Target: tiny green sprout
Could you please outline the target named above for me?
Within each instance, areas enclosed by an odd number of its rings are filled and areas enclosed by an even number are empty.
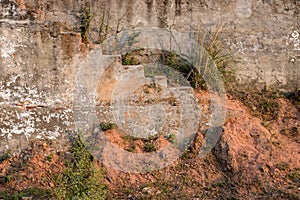
[[[176,141],[176,136],[173,132],[172,134],[170,134],[168,139],[171,143],[175,143]]]

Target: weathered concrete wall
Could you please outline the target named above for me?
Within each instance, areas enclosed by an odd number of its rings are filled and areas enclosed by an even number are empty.
[[[66,138],[66,130],[73,130],[72,109],[72,100],[74,81],[79,61],[88,58],[87,54],[95,45],[86,45],[81,43],[80,28],[84,3],[78,0],[0,0],[0,107],[0,150],[4,150],[8,146],[14,149],[19,148],[35,138],[55,138],[63,144]],[[224,45],[232,55],[233,62],[231,67],[235,70],[241,82],[246,84],[255,83],[260,86],[264,84],[289,91],[300,88],[300,0],[261,0],[257,1],[243,0],[127,0],[100,0],[90,2],[91,13],[92,19],[88,37],[89,43],[96,43],[123,30],[145,27],[153,27],[168,28],[180,31],[206,31],[210,33],[214,32],[219,24],[223,25],[220,37]]]
[[[72,115],[71,104],[73,77],[73,71],[68,65],[68,60],[69,48],[64,46],[67,44],[71,46],[69,51],[76,51],[76,46],[72,46],[72,41],[62,44],[62,40],[74,40],[78,48],[81,38],[64,34],[54,37],[49,30],[52,25],[37,23],[20,25],[17,21],[15,24],[10,24],[2,23],[0,31],[1,48],[0,61],[1,65],[0,96],[0,108],[1,106],[0,119],[1,123],[0,130],[1,138],[0,145],[2,150],[6,145],[15,148],[24,145],[34,138],[46,138],[50,139],[59,138],[64,140],[64,133],[72,127]]]
[[[254,1],[230,0],[222,1],[203,0],[199,1],[191,0],[101,0],[99,1],[90,1],[92,19],[89,33],[91,42],[98,42],[100,33],[102,39],[119,31],[137,27],[161,27],[175,29],[180,31],[197,30],[213,32],[219,24],[223,25],[221,36],[223,42],[232,54],[235,62],[233,66],[242,82],[248,82],[265,83],[269,86],[274,84],[286,89],[299,86],[299,67],[300,13],[300,0],[264,0]],[[55,27],[59,29],[56,35],[60,31],[80,31],[80,20],[83,3],[77,0],[47,1],[20,0],[16,1],[2,0],[1,19],[28,20],[36,22],[58,22]],[[99,30],[102,23],[102,31]]]

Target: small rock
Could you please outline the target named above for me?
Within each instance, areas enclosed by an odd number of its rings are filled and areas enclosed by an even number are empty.
[[[46,144],[48,143],[43,143],[43,150],[47,150],[48,145]]]
[[[55,183],[50,182],[49,185],[52,189],[55,185],[53,184]]]
[[[152,192],[151,188],[150,187],[146,187],[142,189],[142,193],[149,194],[153,193]]]

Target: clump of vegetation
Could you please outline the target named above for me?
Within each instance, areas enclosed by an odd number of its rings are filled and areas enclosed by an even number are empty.
[[[134,144],[132,145],[127,148],[126,147],[126,151],[130,152],[134,152],[136,150],[136,146]]]
[[[98,39],[100,44],[108,37],[109,27],[110,12],[105,10],[104,11],[102,15],[102,17],[100,21],[99,28]],[[105,21],[105,15],[106,17],[106,24]]]
[[[52,196],[52,194],[50,190],[37,188],[29,188],[23,190],[14,192],[12,193],[8,191],[4,191],[0,192],[0,199],[11,200],[18,200],[24,199],[27,197],[29,199],[50,199]]]
[[[287,129],[284,129],[280,130],[280,133],[284,135],[289,136],[295,137],[299,135],[299,131],[297,127],[295,126],[292,127]]]
[[[122,65],[137,65],[141,63],[139,62],[138,61],[138,60],[131,56],[127,53],[124,55],[122,55]]]
[[[89,43],[88,38],[88,34],[91,24],[91,20],[92,22],[93,16],[91,14],[90,4],[88,3],[86,3],[83,8],[81,14],[82,12],[81,21],[81,37],[83,42],[85,43]]]
[[[187,147],[189,148],[185,149],[184,153],[179,157],[183,159],[188,159],[193,157],[194,155],[193,156],[193,152],[191,148],[192,147]]]
[[[4,177],[5,182],[7,183],[11,181],[11,177],[12,176],[8,175]]]
[[[113,123],[111,123],[101,122],[100,125],[101,130],[103,131],[112,130],[112,129],[117,127],[117,125]]]
[[[131,136],[131,135],[124,134],[120,136],[122,137],[121,138],[124,140],[132,142],[138,140],[139,138]]]
[[[111,19],[110,13],[111,13],[110,9],[106,9],[106,5],[104,3],[104,9],[102,12],[102,16],[100,19],[98,37],[98,43],[103,43],[114,31],[111,29],[113,29],[110,25],[110,23],[109,23]],[[116,28],[115,30],[115,35],[118,35],[123,29],[123,27],[120,28],[121,24],[121,23],[126,16],[126,15],[128,12],[128,10],[126,10],[117,20]]]
[[[102,169],[97,165],[93,157],[87,149],[80,137],[81,136],[77,136],[74,141],[72,145],[71,154],[70,158],[65,163],[66,168],[62,174],[58,175],[56,182],[57,186],[55,189],[54,194],[57,199],[82,199],[80,200],[89,199],[104,199],[107,197],[108,191],[106,187],[103,183],[103,179],[104,173]]]
[[[203,83],[204,84],[205,83],[200,74],[188,61],[184,59],[177,55],[176,54],[174,51],[162,51],[161,54],[160,62],[165,65],[166,65],[171,68],[174,69],[182,74],[190,83],[192,87],[197,88],[200,86],[200,85],[198,81],[200,81],[200,78]],[[175,73],[173,72],[171,71],[171,73]]]
[[[213,188],[222,187],[222,188],[225,187],[226,183],[223,181],[219,182],[216,182],[212,184],[212,186]]]
[[[151,142],[146,142],[144,148],[145,152],[152,152],[156,150],[155,144],[154,144]]]
[[[284,162],[285,163],[280,163],[276,165],[277,168],[283,171],[285,171],[289,169],[289,164]]]
[[[278,94],[276,92],[272,92],[265,89],[264,89],[260,91],[251,91],[249,88],[246,93],[246,91],[242,91],[236,90],[234,91],[234,95],[240,99],[245,105],[251,109],[252,114],[257,117],[261,117],[263,120],[268,121],[276,119],[278,117],[279,107],[280,109],[279,104],[276,99],[278,98]]]
[[[234,77],[232,71],[228,70],[228,64],[230,60],[230,56],[223,51],[223,46],[221,42],[218,38],[220,31],[220,26],[210,38],[206,33],[203,34],[199,31],[196,35],[196,43],[195,54],[200,55],[209,55],[200,57],[200,69],[196,69],[198,67],[191,65],[196,63],[190,63],[185,60],[177,55],[173,51],[169,52],[166,51],[162,52],[162,56],[161,59],[162,63],[174,69],[180,71],[184,75],[194,88],[207,89],[205,82],[202,76],[205,71],[209,71],[213,62],[217,68],[223,79],[228,86]],[[199,48],[198,44],[199,45],[203,48]]]
[[[175,143],[176,141],[176,135],[174,134],[170,134],[168,138],[168,139],[171,143]]]
[[[46,157],[46,161],[51,162],[52,162],[53,158],[53,154],[52,153],[50,154]]]
[[[300,168],[297,168],[295,169],[289,172],[291,173],[288,174],[288,178],[289,178],[293,181],[297,183],[300,183]]]
[[[10,154],[8,152],[4,153],[4,154],[0,156],[0,164],[4,161],[9,159],[10,158]]]
[[[300,113],[300,90],[296,89],[294,91],[289,93],[283,94],[283,95],[293,103]]]

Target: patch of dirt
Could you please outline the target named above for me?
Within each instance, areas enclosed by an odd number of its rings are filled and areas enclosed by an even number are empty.
[[[227,103],[227,117],[223,129],[223,133],[218,143],[214,149],[204,160],[200,160],[197,155],[203,140],[203,135],[199,132],[190,149],[181,158],[171,165],[161,170],[144,174],[132,174],[118,171],[107,168],[107,184],[111,190],[112,194],[112,198],[139,199],[176,199],[180,198],[187,199],[195,198],[204,199],[300,199],[300,187],[299,174],[300,168],[299,117],[299,112],[288,100],[280,98],[276,99],[276,104],[279,104],[277,117],[272,117],[272,120],[266,121],[252,115],[249,108],[239,101],[229,96]],[[199,91],[195,94],[199,98],[199,102],[205,117],[210,112],[209,107],[209,95],[207,92]],[[123,143],[123,140],[113,135],[114,143]],[[209,120],[209,117],[203,119],[204,122]],[[206,130],[203,127],[199,130]],[[129,144],[122,144],[124,147]]]
[[[116,128],[115,129],[109,130],[105,132],[106,137],[108,141],[115,145],[119,148],[130,152],[138,153],[149,152],[157,150],[163,148],[167,146],[171,143],[169,140],[162,136],[159,136],[155,138],[151,139],[139,139],[128,135],[121,131]]]
[[[41,141],[34,141],[29,148],[23,149],[19,154],[11,155],[9,159],[3,161],[0,165],[0,191],[8,190],[9,191],[18,191],[29,188],[37,188],[50,189],[55,187],[54,176],[62,171],[64,167],[64,161],[62,158],[63,153],[50,148],[49,142]]]
[[[224,173],[230,176],[232,181],[240,184],[237,191],[240,195],[244,193],[248,195],[252,193],[257,194],[252,197],[258,198],[258,194],[263,194],[262,198],[271,194],[274,189],[283,193],[296,195],[298,199],[300,194],[299,185],[299,181],[294,181],[289,178],[290,174],[299,169],[300,165],[300,144],[297,137],[291,137],[281,134],[282,130],[292,130],[293,134],[296,134],[300,124],[299,117],[299,113],[293,105],[285,99],[278,99],[276,100],[280,107],[277,119],[266,122],[250,115],[246,108],[238,102],[230,100],[227,103],[227,109],[234,111],[237,115],[229,116],[224,126],[224,132],[218,144],[215,148],[214,153],[217,159],[224,168]],[[286,116],[289,120],[282,122]]]
[[[234,96],[234,97],[239,99],[242,102],[249,108],[249,112],[256,117],[261,119],[262,120],[268,121],[276,119],[278,117],[278,113],[280,108],[280,105],[277,99],[280,95],[276,92],[272,92],[265,90],[267,89],[263,89],[260,91],[255,91],[248,88],[246,91],[235,88],[234,90],[230,91]]]

